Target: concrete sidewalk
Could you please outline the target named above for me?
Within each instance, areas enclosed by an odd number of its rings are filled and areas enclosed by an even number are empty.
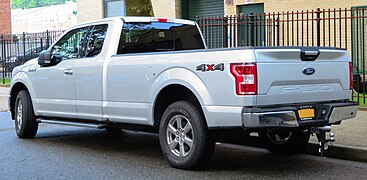
[[[8,111],[8,100],[9,88],[7,87],[0,87],[0,111]]]
[[[326,150],[326,156],[331,157],[367,162],[367,111],[362,111],[360,110],[355,118],[348,120],[343,121],[341,125],[333,126],[331,131],[334,132],[336,140],[333,147],[332,145],[327,152]],[[8,111],[7,99],[9,90],[9,88],[5,87],[0,87],[0,111]],[[311,137],[309,145],[306,149],[304,153],[311,154],[318,154],[318,148],[317,141],[316,137]]]
[[[334,144],[337,145],[350,146],[358,148],[363,148],[367,150],[367,111],[358,111],[357,115],[355,118],[342,121],[341,125],[338,125],[332,126],[332,132],[334,132],[336,140]],[[310,141],[317,141],[316,137],[312,137]]]

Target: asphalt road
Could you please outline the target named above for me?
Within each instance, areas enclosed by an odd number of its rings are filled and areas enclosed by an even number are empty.
[[[9,120],[9,112],[0,112],[0,179],[103,179],[262,179],[266,178],[277,179],[367,179],[367,163],[362,163],[300,154],[292,156],[279,156],[273,155],[262,149],[243,146],[222,144],[217,146],[213,157],[207,166],[202,171],[184,171],[171,168],[164,160],[159,147],[158,136],[153,134],[129,131],[115,135],[110,134],[103,130],[81,128],[41,124],[36,139],[26,140],[18,139],[14,131],[13,121]]]

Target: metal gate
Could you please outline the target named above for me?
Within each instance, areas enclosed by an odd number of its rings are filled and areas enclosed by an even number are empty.
[[[47,49],[59,36],[63,31],[46,31],[39,33],[33,33],[13,34],[15,35],[9,34],[6,35],[2,34],[0,36],[0,60],[1,64],[0,68],[1,72],[0,74],[1,78],[3,84],[5,84],[5,80],[10,78],[13,68],[24,63],[29,60],[38,57],[39,53],[43,50]]]

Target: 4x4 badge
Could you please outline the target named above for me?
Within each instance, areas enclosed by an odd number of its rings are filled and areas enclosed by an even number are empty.
[[[216,70],[220,71],[224,71],[224,63],[221,63],[216,65],[214,64],[202,64],[197,66],[196,69],[198,71],[206,72],[207,71],[216,71]]]

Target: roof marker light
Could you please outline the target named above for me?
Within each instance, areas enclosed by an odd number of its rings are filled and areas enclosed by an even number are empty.
[[[173,22],[173,20],[172,19],[162,18],[151,18],[151,22],[163,22],[161,23]]]

